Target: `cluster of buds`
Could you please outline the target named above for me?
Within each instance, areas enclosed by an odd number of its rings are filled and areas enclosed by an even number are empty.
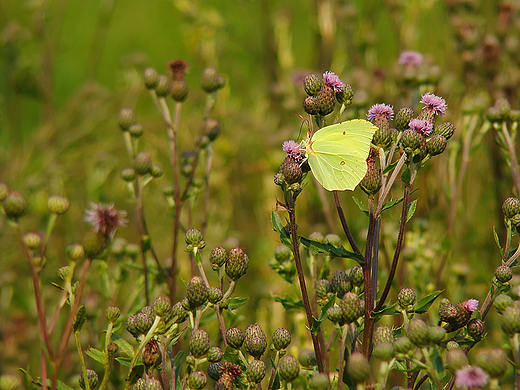
[[[520,200],[515,197],[509,197],[503,202],[502,207],[503,214],[507,221],[509,221],[511,225],[515,226],[518,229],[520,225]]]
[[[316,74],[311,74],[305,77],[304,82],[304,89],[308,96],[303,102],[303,106],[306,113],[316,116],[325,116],[331,113],[334,109],[337,102],[346,106],[352,103],[353,91],[351,86],[342,82],[337,75],[332,72],[324,72],[322,80]]]
[[[319,305],[323,305],[328,302],[330,298],[334,295],[341,299],[345,296],[345,294],[363,285],[364,281],[364,275],[361,267],[357,266],[351,269],[347,272],[342,270],[334,272],[330,281],[327,279],[323,279],[316,281],[315,290]],[[331,313],[335,311],[340,312],[336,309],[332,308]]]
[[[274,257],[269,260],[269,264],[272,269],[276,272],[285,280],[290,283],[292,283],[294,279],[296,273],[296,269],[295,264],[293,260],[293,256],[292,252],[289,248],[284,245],[280,245],[274,248]]]
[[[414,318],[409,324],[407,336],[410,340],[413,345],[420,348],[433,344],[439,344],[444,338],[446,334],[447,330],[440,326],[434,326],[426,324],[424,321],[418,318]]]
[[[346,292],[343,296],[341,300],[338,305],[333,306],[327,309],[327,318],[332,322],[340,326],[354,322],[364,314],[365,303],[356,293],[350,292]]]
[[[486,118],[492,123],[500,123],[508,121],[515,122],[520,121],[520,110],[516,110],[512,109],[510,104],[508,100],[504,98],[500,98],[495,101],[494,105],[486,110]]]
[[[299,192],[301,189],[301,183],[305,173],[309,172],[310,168],[305,159],[304,147],[295,141],[291,140],[289,141],[285,141],[282,148],[286,156],[279,169],[279,172],[275,175],[274,180],[275,184],[294,192]]]
[[[461,302],[456,305],[451,304],[448,299],[443,299],[440,304],[438,312],[440,321],[446,323],[444,328],[448,333],[459,329],[465,326],[469,323],[473,313],[477,310],[479,301],[472,299]]]

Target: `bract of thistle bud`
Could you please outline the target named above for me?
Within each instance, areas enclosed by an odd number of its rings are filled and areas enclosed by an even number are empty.
[[[495,271],[495,277],[499,283],[505,283],[509,282],[512,278],[513,277],[513,273],[510,267],[505,265],[500,265],[502,266],[497,267]]]
[[[415,305],[417,297],[415,291],[411,288],[402,288],[398,294],[397,298],[397,302],[400,307],[405,310],[409,309],[411,305],[413,307],[414,304]]]
[[[380,360],[388,362],[389,361],[395,356],[395,349],[393,343],[387,341],[375,345],[373,349],[373,355]]]
[[[500,295],[499,295],[495,298],[494,303],[495,308],[499,314],[502,314],[505,310],[508,307],[512,305],[513,301],[511,297],[508,295],[502,294]]]
[[[402,131],[408,129],[408,125],[410,121],[413,118],[414,114],[414,110],[409,107],[405,107],[400,109],[397,113],[395,117],[395,122],[397,130]]]
[[[310,97],[305,98],[303,102],[303,108],[304,110],[307,114],[315,116],[320,114],[320,107],[316,97],[312,96],[308,96]]]
[[[161,363],[162,359],[162,355],[160,349],[159,343],[156,339],[152,339],[146,344],[142,353],[141,359],[144,365],[149,369],[154,367],[158,367]]]
[[[336,294],[338,298],[342,298],[346,293],[352,290],[352,284],[346,272],[342,271],[336,271],[332,276],[331,281],[331,285],[332,291]]]
[[[210,348],[207,354],[207,358],[209,362],[219,362],[221,361],[223,357],[223,353],[220,347],[216,346]]]
[[[443,136],[439,134],[436,134],[431,137],[427,140],[426,146],[428,153],[432,157],[440,154],[443,153],[446,148],[447,144],[447,139]]]
[[[121,130],[126,131],[134,124],[136,123],[136,119],[135,114],[133,110],[129,108],[122,108],[119,113],[118,121],[120,126]]]
[[[202,371],[194,371],[189,374],[187,382],[188,386],[192,389],[203,389],[206,385],[207,381],[207,377],[205,373]]]
[[[69,278],[70,274],[70,266],[63,266],[58,269],[57,274],[60,279],[65,281],[66,280]]]
[[[218,136],[220,133],[220,126],[218,122],[214,119],[209,119],[204,122],[204,131],[205,135],[209,138],[210,141],[214,141]]]
[[[326,390],[329,388],[330,380],[329,376],[325,374],[321,373],[314,373],[314,375],[310,378],[309,383],[309,385],[311,389],[320,390]]]
[[[81,258],[85,255],[85,251],[83,246],[82,245],[77,243],[73,243],[68,245],[65,250],[67,255],[71,260],[76,261]]]
[[[201,80],[201,86],[204,91],[208,93],[212,93],[223,87],[221,78],[218,73],[216,69],[212,68],[206,68],[203,72]]]
[[[244,342],[244,333],[238,328],[229,328],[226,332],[226,340],[229,345],[230,346],[235,349],[240,349]]]
[[[25,197],[18,192],[14,191],[8,194],[5,198],[3,202],[3,207],[7,218],[11,220],[16,221],[20,218],[26,214],[28,207],[28,203]]]
[[[364,275],[362,267],[358,266],[356,266],[351,269],[349,273],[349,277],[353,285],[354,286],[358,287],[364,284]]]
[[[153,304],[153,310],[155,315],[161,317],[169,316],[171,311],[171,305],[169,299],[165,297],[159,297],[157,298],[156,298]]]
[[[159,165],[155,164],[151,164],[153,165],[150,168],[150,173],[152,177],[157,178],[161,177],[162,176],[164,172],[163,168]]]
[[[155,91],[158,97],[165,97],[169,95],[172,89],[172,82],[170,78],[164,75],[159,75],[157,79],[157,83],[155,87]]]
[[[64,213],[69,209],[70,203],[68,199],[65,196],[61,195],[53,195],[48,198],[47,203],[47,207],[49,211],[51,213],[59,215]]]
[[[315,352],[312,350],[307,348],[303,348],[299,350],[298,355],[298,360],[301,366],[308,368],[315,366],[317,364]]]
[[[288,347],[291,342],[291,337],[290,332],[286,329],[282,328],[278,328],[273,334],[272,339],[273,344],[276,350],[280,350],[285,349]]]
[[[143,72],[143,80],[145,85],[147,89],[155,89],[157,85],[158,81],[158,77],[159,75],[157,71],[153,68],[146,68]]]
[[[412,344],[409,338],[405,336],[403,336],[394,340],[394,347],[396,352],[400,353],[405,354],[412,349]]]
[[[84,252],[87,257],[93,258],[101,254],[105,250],[107,243],[106,237],[101,233],[91,230],[84,236],[83,243]]]
[[[333,88],[327,85],[324,85],[316,96],[316,101],[318,105],[319,109],[319,115],[325,116],[333,112],[335,107],[336,102],[334,90]]]
[[[203,305],[207,301],[208,297],[208,291],[207,287],[202,278],[198,276],[194,276],[188,283],[187,288],[187,299],[190,305],[195,308]]]
[[[266,374],[266,366],[264,362],[260,360],[254,360],[250,362],[246,370],[246,375],[249,381],[253,383],[259,383],[262,381]]]

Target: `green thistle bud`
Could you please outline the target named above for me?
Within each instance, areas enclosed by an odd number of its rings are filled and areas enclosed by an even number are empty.
[[[343,325],[345,322],[345,318],[344,320],[342,309],[338,306],[333,306],[329,308],[328,308],[326,313],[329,320],[335,324]]]
[[[206,386],[207,382],[207,378],[206,374],[202,371],[194,371],[189,374],[187,382],[188,386],[192,389],[202,389]]]
[[[481,338],[484,335],[485,331],[485,326],[484,322],[480,319],[476,318],[472,318],[469,322],[467,326],[468,333],[473,339],[477,340]]]
[[[212,93],[223,87],[224,85],[222,82],[223,79],[219,75],[216,69],[212,68],[206,68],[203,72],[201,80],[201,86],[204,91],[208,93]]]
[[[93,370],[91,369],[87,369],[86,371],[88,384],[90,389],[93,390],[97,387],[98,383],[98,377],[97,373]],[[82,371],[78,379],[79,385],[82,389],[86,389],[86,386],[85,379]]]
[[[215,247],[211,252],[209,256],[209,259],[213,266],[214,266],[218,269],[219,268],[226,263],[227,259],[227,254],[226,250],[222,247]]]
[[[267,347],[267,341],[264,334],[263,338],[254,336],[252,337],[247,337],[247,329],[246,334],[244,341],[244,347],[247,353],[248,353],[256,359],[259,359],[265,351]]]
[[[415,318],[416,319],[411,320],[409,324],[408,332],[408,336],[411,342],[418,347],[422,347],[428,345],[429,341],[429,327],[423,320]]]
[[[501,327],[505,334],[509,337],[513,337],[516,333],[520,333],[520,306],[514,305],[508,307],[503,311],[501,321]]]
[[[22,382],[19,377],[13,374],[2,374],[4,375],[0,375],[0,390],[15,390],[20,388],[22,384]]]
[[[164,75],[158,75],[157,79],[157,83],[155,87],[155,91],[158,97],[163,97],[163,98],[168,96],[172,90],[172,82],[169,77],[168,77]]]
[[[129,134],[134,138],[139,138],[144,134],[144,130],[141,124],[136,123],[138,124],[133,124],[128,130]]]
[[[155,315],[161,317],[165,317],[170,315],[171,311],[171,305],[169,300],[165,297],[160,297],[156,298],[153,304],[153,310]]]
[[[327,243],[328,243],[336,247],[340,247],[342,246],[342,242],[340,237],[336,234],[330,233],[331,234],[327,234],[324,238],[324,242]]]
[[[404,336],[397,338],[394,342],[394,347],[396,352],[400,353],[405,354],[412,349],[412,344],[409,338],[405,336]]]
[[[471,317],[473,312],[477,309],[478,305],[478,301],[471,299],[459,303],[455,306],[456,310],[456,316],[448,321],[448,324],[444,325],[447,332],[451,332],[459,329],[464,326],[468,323]]]
[[[38,248],[41,245],[42,239],[41,235],[37,233],[31,232],[27,233],[23,236],[23,241],[24,243],[29,249],[34,250]]]
[[[443,153],[446,148],[447,144],[447,140],[444,136],[440,135],[433,135],[426,143],[426,147],[429,155],[431,156],[435,156],[440,154]]]
[[[327,390],[329,386],[330,382],[329,376],[325,374],[321,373],[315,373],[310,379],[309,381],[309,385],[311,389],[318,390]]]
[[[482,353],[476,356],[476,364],[489,374],[493,378],[500,378],[506,373],[508,365],[508,359],[506,353],[501,349],[492,349],[486,353]]]
[[[195,276],[188,282],[187,289],[187,298],[190,306],[194,307],[198,307],[203,305],[208,299],[208,291],[207,287],[201,277]]]
[[[135,180],[136,176],[136,171],[132,168],[128,168],[121,171],[121,176],[125,182],[132,182]]]
[[[316,96],[323,86],[324,84],[321,78],[314,74],[310,74],[305,77],[305,78],[303,83],[305,92],[310,96]]]
[[[401,144],[406,153],[409,154],[420,147],[421,143],[423,139],[422,135],[417,132],[413,130],[408,129],[403,132],[401,140]]]
[[[126,131],[130,128],[130,126],[136,123],[136,119],[135,114],[133,110],[129,108],[122,108],[119,113],[118,122],[121,129],[121,130]]]
[[[133,335],[136,339],[141,333],[137,326],[137,315],[133,315],[128,317],[125,324],[127,331]]]
[[[450,122],[445,122],[436,126],[433,130],[432,135],[439,135],[443,136],[446,140],[450,139],[453,135],[455,130],[455,125]]]
[[[216,287],[210,287],[208,290],[208,301],[214,304],[215,304],[221,301],[223,297],[223,293],[221,289]]]
[[[215,381],[217,381],[220,379],[223,366],[221,363],[217,362],[216,363],[212,363],[208,365],[207,372],[208,376]]]
[[[352,352],[348,360],[346,366],[349,374],[352,379],[355,383],[362,383],[366,382],[370,375],[370,365],[366,357],[362,354],[358,352]]]
[[[71,269],[70,266],[63,266],[58,269],[57,274],[60,279],[66,281],[70,276]]]
[[[395,122],[397,130],[402,131],[408,129],[409,121],[413,118],[414,114],[413,108],[405,107],[400,109],[397,113],[395,117]]]
[[[262,381],[266,374],[266,366],[264,362],[260,360],[253,360],[248,366],[246,371],[246,375],[249,381],[253,383],[259,383]]]
[[[209,348],[209,350],[207,356],[208,361],[212,363],[221,361],[223,357],[223,353],[220,347],[216,346]]]
[[[74,332],[79,332],[84,324],[86,320],[86,309],[84,305],[80,306],[75,316],[73,327]]]
[[[84,237],[83,242],[83,246],[86,257],[93,258],[101,254],[105,249],[107,244],[106,237],[102,234],[95,231],[91,230]]]
[[[290,163],[286,164],[281,167],[281,171],[280,173],[284,176],[286,184],[291,184],[299,182],[302,178],[303,173],[300,164],[296,163]]]
[[[331,280],[331,284],[332,292],[336,293],[339,298],[343,297],[346,293],[352,290],[352,284],[346,272],[342,271],[336,271],[332,276]]]
[[[498,111],[499,116],[502,120],[506,120],[510,118],[509,117],[511,110],[511,106],[508,100],[504,98],[500,98],[498,99],[497,99],[494,106]]]
[[[511,268],[505,265],[500,265],[502,266],[497,267],[495,271],[495,277],[499,283],[506,283],[512,279],[513,275]]]
[[[428,330],[428,335],[429,341],[433,344],[439,344],[444,338],[446,334],[446,330],[441,326],[430,326]]]
[[[56,214],[59,215],[64,213],[69,209],[70,203],[68,199],[65,196],[61,195],[53,195],[48,198],[47,203],[47,207],[50,213]]]
[[[198,329],[193,332],[190,339],[189,346],[190,351],[195,358],[202,358],[209,351],[210,347],[210,340],[207,332],[201,329]]]
[[[332,291],[332,287],[330,282],[326,279],[320,279],[316,284],[315,288],[316,296],[321,299],[325,300],[329,298],[329,295]]]
[[[299,376],[300,366],[297,359],[292,356],[284,356],[280,361],[278,367],[278,371],[280,376],[284,381],[288,382],[292,382]]]
[[[513,108],[510,112],[510,120],[513,122],[519,122],[520,120],[520,110],[513,110]]]
[[[239,349],[242,345],[244,342],[244,333],[238,328],[231,328],[226,331],[226,340],[229,345],[230,346],[235,349]]]
[[[153,68],[146,68],[143,73],[143,77],[144,83],[147,89],[155,89],[158,83],[158,72]]]
[[[83,246],[82,245],[77,243],[73,243],[68,245],[65,250],[67,255],[71,260],[76,261],[81,258],[85,255],[85,251]]]
[[[172,306],[171,312],[171,316],[175,319],[175,323],[181,323],[185,321],[188,317],[189,316],[189,312],[183,307],[182,302],[178,302]]]
[[[307,348],[303,348],[299,350],[298,356],[298,360],[301,366],[309,368],[315,366],[317,363],[315,352],[312,350]]]
[[[364,274],[361,266],[356,266],[351,269],[349,273],[349,277],[353,285],[354,286],[358,287],[363,285],[364,281]]]
[[[290,332],[286,329],[282,328],[278,328],[273,334],[272,339],[273,344],[275,349],[279,351],[287,348],[291,342],[291,337]]]
[[[376,344],[374,347],[373,351],[373,355],[380,360],[388,362],[389,361],[394,357],[395,353],[395,351],[394,346],[392,342],[381,342],[383,343]]]
[[[393,135],[389,125],[388,119],[385,117],[376,119],[375,123],[378,128],[373,137],[372,143],[378,147],[385,149],[390,146],[393,140]]]
[[[285,184],[285,178],[283,174],[279,172],[275,175],[273,180],[275,185],[281,186]]]
[[[320,90],[316,96],[316,100],[319,107],[319,112],[321,116],[325,116],[333,112],[336,102],[335,98],[335,94],[333,88],[325,84]]]
[[[518,214],[520,214],[520,201],[518,198],[514,197],[509,197],[504,201],[502,205],[502,209],[503,213],[506,218],[511,219],[517,215]]]
[[[139,245],[131,243],[125,246],[125,255],[129,257],[134,261],[141,252],[141,249]]]
[[[351,323],[358,319],[362,315],[363,307],[360,299],[356,293],[347,292],[343,297],[339,304],[342,311],[342,316],[346,323]]]
[[[174,80],[171,84],[171,96],[175,102],[182,102],[186,100],[189,91],[188,86],[186,81],[183,77],[182,79],[178,79]]]
[[[344,84],[344,87],[342,91],[338,92],[335,94],[337,102],[340,104],[344,104],[346,106],[350,105],[352,103],[353,97],[354,95],[352,86],[349,84]]]
[[[415,305],[417,298],[415,291],[411,288],[402,288],[398,294],[397,298],[397,302],[400,307],[404,310],[409,311],[413,310],[413,306]]]
[[[115,323],[119,318],[121,314],[121,310],[116,306],[109,306],[106,311],[106,317],[107,321],[111,323]]]
[[[378,192],[381,187],[382,183],[381,169],[377,166],[374,160],[369,158],[367,161],[367,171],[360,183],[360,186],[365,193],[369,195],[374,195]]]
[[[228,259],[225,265],[225,271],[227,275],[231,280],[235,281],[237,280],[246,273],[249,265],[249,260],[246,254],[239,248],[234,248],[229,251]]]
[[[305,99],[303,103],[303,108],[306,113],[314,116],[319,115],[320,111],[320,108],[319,103],[315,97],[310,96]]]
[[[220,127],[218,122],[214,119],[209,119],[204,122],[204,131],[205,135],[209,138],[210,141],[214,141],[218,136],[220,133]]]
[[[185,241],[187,245],[191,245],[193,247],[200,247],[200,245],[204,242],[202,233],[197,229],[195,228],[191,228],[186,231],[185,236]]]
[[[142,361],[145,366],[149,369],[154,367],[158,367],[162,361],[162,357],[159,344],[157,340],[152,339],[146,344],[142,353]]]
[[[449,340],[446,344],[446,350],[456,349],[460,348],[460,346],[457,342],[453,340]]]
[[[511,306],[513,302],[512,298],[509,296],[504,294],[500,294],[502,295],[499,295],[495,298],[494,305],[498,313],[501,314],[507,309],[507,307]]]
[[[439,314],[439,319],[444,322],[452,322],[455,318],[457,314],[457,310],[455,306],[447,301],[441,301],[441,304],[439,305],[438,316]]]
[[[277,261],[281,263],[283,263],[291,260],[292,256],[292,252],[289,248],[284,245],[279,245],[274,248],[274,256]]]
[[[501,115],[500,111],[495,107],[491,107],[487,109],[485,113],[486,117],[489,122],[494,123],[502,122],[504,119]]]
[[[149,173],[152,165],[152,159],[149,153],[145,152],[140,152],[135,156],[134,161],[134,170],[140,175],[144,175]]]
[[[391,329],[387,326],[380,326],[375,329],[373,336],[373,340],[374,344],[379,344],[385,342],[393,343],[394,339],[393,333]]]
[[[141,311],[135,317],[135,324],[138,331],[142,334],[147,334],[153,325],[154,319],[151,315],[145,312]]]
[[[7,196],[9,193],[9,189],[7,185],[5,183],[1,182],[0,183],[0,202],[4,201],[4,200]]]
[[[452,374],[461,368],[466,366],[469,364],[468,359],[465,353],[460,349],[452,349],[448,351],[447,356],[446,362],[448,368]]]
[[[25,197],[18,192],[14,191],[8,194],[5,198],[3,202],[3,207],[7,218],[11,220],[16,221],[20,218],[26,214],[28,207],[28,203]]]

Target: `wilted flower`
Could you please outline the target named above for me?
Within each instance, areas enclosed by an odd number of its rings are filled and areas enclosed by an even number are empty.
[[[333,88],[334,92],[339,93],[337,92],[342,92],[344,88],[344,84],[343,83],[337,75],[333,72],[328,71],[323,74],[323,79],[324,83],[332,88]]]
[[[477,387],[481,388],[487,384],[489,377],[480,367],[468,366],[456,371],[456,375],[455,384],[456,387],[463,387],[469,389]]]
[[[385,118],[389,120],[393,119],[394,114],[393,109],[393,107],[385,104],[373,104],[368,111],[367,118],[370,122],[374,122],[376,119],[381,118]]]
[[[86,210],[84,220],[92,225],[93,229],[98,233],[102,233],[103,235],[112,237],[119,227],[125,226],[128,221],[126,218],[126,211],[118,210],[113,205],[91,203],[91,209]]]
[[[184,76],[185,72],[188,68],[188,64],[185,60],[179,59],[180,60],[176,60],[169,62],[168,66],[172,72],[172,76],[173,80],[184,79]]]
[[[428,109],[432,111],[437,115],[442,115],[446,112],[447,106],[447,105],[444,99],[435,95],[431,93],[427,93],[423,95],[422,94],[422,99],[423,100],[419,101],[427,106],[423,109]]]
[[[421,64],[423,60],[423,56],[419,52],[413,51],[402,51],[399,58],[398,63],[402,65],[410,65],[417,66],[421,65]]]
[[[287,155],[291,157],[295,160],[297,161],[301,161],[302,160],[304,155],[303,152],[304,150],[300,144],[293,140],[288,140],[290,141],[285,141],[283,144],[283,150]]]
[[[418,119],[412,119],[409,123],[409,128],[417,132],[426,136],[430,135],[433,129],[433,124],[426,120]]]

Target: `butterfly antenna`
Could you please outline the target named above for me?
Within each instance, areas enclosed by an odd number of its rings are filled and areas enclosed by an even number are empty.
[[[301,131],[304,124],[306,125],[308,129],[308,133],[311,134],[312,132],[311,126],[310,125],[309,120],[305,119],[302,115],[299,115],[299,119],[300,118],[302,122],[301,123],[299,135],[300,138],[301,134]]]

